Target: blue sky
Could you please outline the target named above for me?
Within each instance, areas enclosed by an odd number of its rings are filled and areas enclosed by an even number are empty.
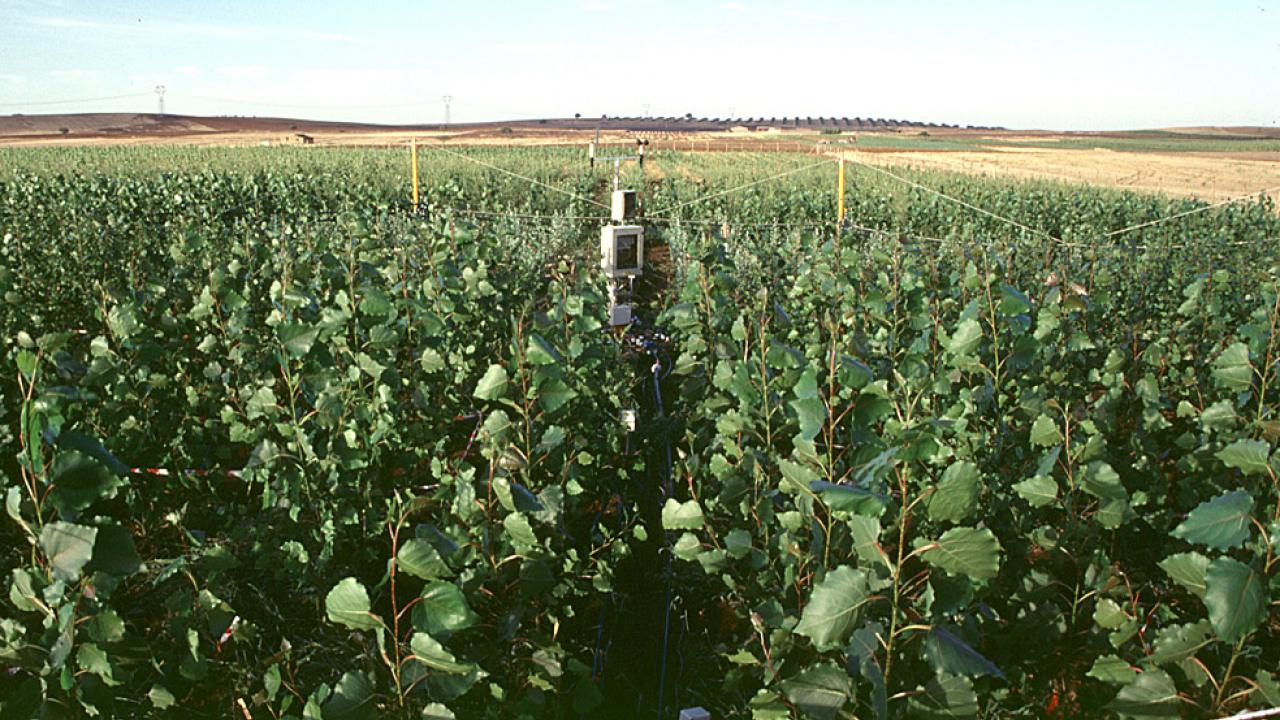
[[[733,116],[863,116],[1029,128],[1096,129],[1205,125],[1280,124],[1280,0],[1005,2],[974,0],[766,2],[762,0],[471,0],[367,3],[327,2],[0,0],[0,112],[153,111],[153,87],[164,83],[170,113],[267,115],[388,122],[441,122],[444,96],[451,95],[453,121],[532,116],[666,115]]]

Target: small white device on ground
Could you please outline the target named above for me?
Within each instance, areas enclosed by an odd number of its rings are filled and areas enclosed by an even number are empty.
[[[710,713],[701,707],[694,707],[681,710],[678,720],[711,720]]]

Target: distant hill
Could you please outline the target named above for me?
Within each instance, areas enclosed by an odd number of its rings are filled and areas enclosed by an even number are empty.
[[[554,118],[534,120],[510,120],[476,123],[388,125],[262,117],[197,116],[119,113],[68,114],[0,116],[0,136],[30,138],[68,136],[87,137],[136,137],[248,132],[363,132],[409,130],[459,130],[496,127],[657,132],[683,132],[724,131],[739,127],[754,129],[776,128],[814,131],[831,130],[878,130],[944,128],[960,129],[957,125],[879,118],[814,117],[726,118],[661,117]],[[968,128],[987,130],[997,128]]]

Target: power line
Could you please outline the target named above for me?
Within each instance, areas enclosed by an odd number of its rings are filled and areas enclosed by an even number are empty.
[[[42,101],[37,101],[21,103],[6,103],[0,104],[0,107],[20,107],[43,106],[72,104],[147,97],[151,96],[153,93],[135,93],[130,94],[107,96],[103,96],[88,98]]]
[[[602,208],[612,210],[611,206],[593,199],[530,177],[523,175],[452,150],[441,144],[425,143],[418,147],[432,148],[493,170],[577,199]]]

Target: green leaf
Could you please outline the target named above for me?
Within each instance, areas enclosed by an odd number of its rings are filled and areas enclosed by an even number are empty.
[[[976,510],[981,487],[979,470],[973,463],[966,461],[959,461],[950,465],[944,473],[935,491],[928,501],[928,514],[930,519],[936,522],[946,522],[957,523],[963,521]]]
[[[1101,461],[1089,463],[1080,486],[1084,491],[1098,498],[1102,501],[1096,514],[1097,521],[1106,529],[1115,529],[1133,516],[1128,500],[1128,494],[1115,470],[1108,463]]]
[[[1107,707],[1121,716],[1133,718],[1178,718],[1182,705],[1178,698],[1177,690],[1170,676],[1162,670],[1152,669],[1138,674],[1136,678],[1122,689],[1116,697]]]
[[[433,373],[443,369],[446,367],[445,359],[438,351],[432,348],[425,348],[422,353],[419,360],[422,370],[426,373]]]
[[[121,478],[99,461],[78,451],[72,450],[59,453],[51,471],[53,486],[51,497],[55,506],[64,514],[75,514],[87,508],[99,499],[113,497],[122,482]]]
[[[414,658],[429,668],[451,674],[466,674],[473,668],[470,664],[458,662],[455,657],[444,648],[441,643],[427,633],[417,632],[412,636],[410,645]]]
[[[802,717],[817,720],[832,720],[853,694],[851,681],[845,670],[830,662],[811,666],[782,682],[782,688],[791,702],[800,712]]]
[[[1240,469],[1245,475],[1256,475],[1267,474],[1269,470],[1268,459],[1270,452],[1270,445],[1264,441],[1241,439],[1222,449],[1215,455],[1228,467]]]
[[[443,632],[455,632],[473,626],[479,619],[469,606],[464,595],[458,586],[450,582],[435,581],[427,584],[420,593],[420,600],[413,606],[412,619],[415,628],[434,635]]]
[[[1131,619],[1116,601],[1110,598],[1102,598],[1096,602],[1093,618],[1096,624],[1103,629],[1115,630],[1121,627]]]
[[[1122,659],[1113,654],[1097,658],[1086,676],[1114,685],[1122,685],[1130,683],[1137,676],[1138,671]]]
[[[526,349],[526,358],[532,365],[554,365],[562,362],[561,356],[551,343],[536,332],[531,334]]]
[[[865,572],[847,566],[843,566],[828,572],[821,582],[816,585],[795,629],[795,633],[809,638],[819,651],[825,651],[842,645],[853,628],[860,608],[866,600],[868,590]]]
[[[515,512],[507,515],[503,521],[503,527],[513,543],[519,548],[526,549],[532,548],[538,545],[537,537],[526,516],[521,513]]]
[[[57,446],[62,449],[77,451],[94,459],[105,466],[114,473],[122,477],[128,475],[130,469],[120,461],[98,441],[90,436],[72,429],[64,429],[57,436]]]
[[[1222,495],[1203,503],[1193,510],[1184,521],[1173,530],[1172,536],[1191,542],[1222,550],[1237,546],[1251,536],[1251,514],[1254,499],[1246,491],[1236,490]]]
[[[1212,375],[1220,386],[1230,391],[1239,393],[1249,390],[1252,385],[1254,374],[1254,370],[1250,360],[1248,345],[1239,342],[1230,346],[1214,361]]]
[[[92,557],[94,545],[97,537],[97,529],[64,522],[55,522],[45,525],[40,534],[39,545],[52,567],[55,577],[69,583],[76,581],[80,576],[82,570]]]
[[[879,542],[881,530],[881,524],[878,518],[861,515],[852,515],[846,522],[849,528],[855,552],[859,558],[866,562],[883,564],[887,568],[891,568],[892,564]]]
[[[320,333],[320,328],[304,324],[294,323],[282,323],[276,327],[277,338],[289,355],[296,359],[304,358],[311,350]]]
[[[886,506],[886,499],[879,494],[857,486],[815,480],[810,483],[810,490],[817,495],[830,509],[873,517],[881,516]]]
[[[51,616],[52,614],[44,603],[36,586],[34,578],[26,568],[17,567],[12,570],[9,592],[9,600],[19,610],[25,612],[41,612]]]
[[[999,544],[994,534],[987,528],[958,527],[948,530],[936,542],[936,546],[921,553],[921,557],[927,562],[949,573],[968,577],[972,580],[986,580],[996,576],[999,569]]]
[[[372,613],[369,597],[364,586],[355,577],[347,577],[337,583],[325,598],[326,613],[329,620],[352,629],[376,629],[382,627],[382,620]]]
[[[1224,641],[1234,642],[1254,629],[1263,620],[1268,603],[1268,595],[1265,585],[1265,578],[1255,569],[1231,558],[1219,557],[1211,562],[1206,573],[1206,590],[1204,600],[1214,632]]]
[[[441,703],[433,702],[424,707],[420,716],[421,720],[456,720],[456,715],[448,707]]]
[[[444,562],[435,548],[426,540],[419,538],[413,538],[402,544],[396,556],[397,568],[420,579],[429,580],[439,577],[447,577],[452,574],[450,569]]]
[[[366,671],[348,671],[341,677],[328,701],[323,705],[323,720],[363,720],[374,717],[375,709],[373,680]]]
[[[1206,589],[1206,572],[1210,562],[1209,558],[1194,551],[1175,554],[1167,557],[1158,564],[1169,576],[1174,582],[1190,591],[1199,598],[1203,599]]]
[[[978,711],[978,700],[971,681],[967,678],[948,674],[939,674],[932,678],[920,693],[913,695],[908,702],[908,717],[913,718],[941,719],[952,718],[971,718],[976,716]]]
[[[661,511],[661,517],[662,527],[666,530],[693,530],[700,529],[704,524],[704,518],[702,509],[696,500],[690,500],[680,504],[673,498],[668,498]]]
[[[473,394],[475,398],[492,401],[502,397],[507,388],[509,380],[507,372],[501,364],[490,364],[485,374],[479,382]]]
[[[963,320],[957,325],[950,338],[947,349],[954,356],[972,355],[977,349],[982,338],[983,334],[981,325],[971,317]]]
[[[1015,492],[1033,507],[1043,507],[1056,501],[1058,490],[1057,482],[1051,477],[1044,475],[1037,475],[1012,486]]]
[[[1144,661],[1152,665],[1159,665],[1180,662],[1191,657],[1200,649],[1211,641],[1211,624],[1207,621],[1202,620],[1195,623],[1167,626],[1159,630],[1155,639],[1152,652]]]
[[[123,577],[133,574],[141,567],[141,560],[137,552],[133,537],[129,531],[120,525],[99,525],[91,561],[88,571],[100,571]]]
[[[672,547],[672,553],[676,558],[687,561],[695,561],[702,552],[702,546],[696,535],[690,532],[684,532],[678,540]]]
[[[997,666],[945,627],[941,625],[934,625],[925,641],[924,650],[926,658],[936,672],[969,677],[976,677],[988,675],[1004,679],[1004,675]]]
[[[149,689],[148,696],[154,708],[162,710],[171,707],[176,703],[176,699],[174,695],[162,685],[156,684]]]
[[[1033,446],[1048,447],[1061,443],[1061,437],[1059,428],[1050,417],[1044,414],[1040,414],[1033,423],[1030,434],[1030,441]]]
[[[98,676],[107,686],[120,686],[122,682],[114,678],[112,669],[106,653],[93,643],[81,643],[77,651],[76,658],[77,663],[81,669]]]

